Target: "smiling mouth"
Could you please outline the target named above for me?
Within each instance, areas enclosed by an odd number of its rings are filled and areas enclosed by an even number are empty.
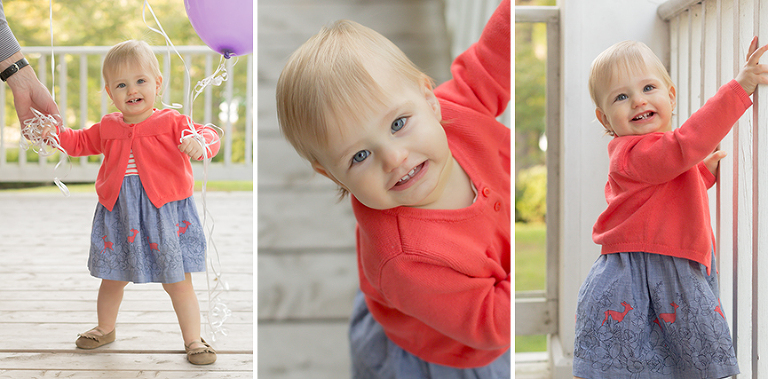
[[[126,102],[130,104],[135,104],[143,100],[139,98],[135,99],[133,99]]]
[[[420,172],[424,165],[424,163],[421,163],[421,164],[415,167],[399,180],[395,185],[395,186],[399,186],[404,184],[406,183],[417,174]]]
[[[641,114],[633,118],[632,121],[638,121],[646,119],[651,117],[656,114],[654,113],[656,112],[649,111],[648,112]]]

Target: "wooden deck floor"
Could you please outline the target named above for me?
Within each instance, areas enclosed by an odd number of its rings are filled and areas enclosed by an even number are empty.
[[[210,192],[206,195],[208,208],[214,220],[213,238],[219,252],[223,280],[230,286],[223,296],[233,315],[223,324],[228,333],[211,344],[218,350],[218,362],[208,366],[193,366],[186,361],[180,330],[169,298],[160,284],[131,284],[127,287],[118,319],[116,342],[92,351],[76,349],[74,342],[78,334],[96,325],[96,296],[100,281],[90,276],[86,266],[91,221],[97,200],[95,194],[73,194],[69,199],[59,193],[45,194],[0,192],[0,340],[0,378],[24,379],[29,378],[253,378],[253,197],[251,192]],[[192,274],[201,309],[208,309],[205,273]],[[199,212],[202,207],[197,193]]]

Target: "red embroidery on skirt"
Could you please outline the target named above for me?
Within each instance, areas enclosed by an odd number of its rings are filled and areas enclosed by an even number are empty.
[[[177,224],[175,225],[180,228],[178,230],[177,232],[177,236],[181,236],[180,235],[185,233],[188,227],[191,223],[188,221],[185,220],[181,222],[187,225],[183,227],[178,226],[180,225],[181,224]]]
[[[658,316],[653,322],[657,324],[661,328],[661,324],[659,320],[663,320],[668,323],[674,323],[676,319],[676,311],[679,306],[675,303],[674,302],[670,303],[674,308],[674,309],[672,313],[662,313],[658,315]]]
[[[718,313],[725,319],[725,317],[721,309],[721,306],[719,298],[718,300],[718,306],[715,307],[715,311]]]
[[[102,237],[102,238],[104,242],[104,247],[100,252],[101,254],[105,253],[107,249],[114,251],[112,247],[113,245],[113,243],[108,241],[106,241],[107,236],[106,235]]]
[[[135,239],[135,238],[138,234],[138,230],[134,229],[130,229],[130,230],[132,233],[132,235],[128,236],[127,239],[129,243],[133,243]]]
[[[149,242],[149,237],[146,237],[146,238],[148,242],[150,247],[150,251],[153,250],[159,251],[157,243],[153,243]]]
[[[634,309],[627,302],[623,302],[620,304],[624,306],[624,311],[622,312],[611,310],[606,310],[605,313],[605,319],[604,319],[602,324],[600,325],[603,325],[607,320],[609,316],[615,320],[615,321],[619,322],[623,321],[623,320],[625,316],[629,311],[630,310]]]

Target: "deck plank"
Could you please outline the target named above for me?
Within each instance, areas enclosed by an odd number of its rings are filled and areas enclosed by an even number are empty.
[[[55,378],[253,378],[253,348],[254,322],[253,273],[253,194],[249,192],[210,192],[205,196],[209,214],[207,226],[214,226],[213,242],[218,250],[218,259],[222,282],[230,288],[219,296],[232,313],[223,326],[228,335],[217,334],[215,340],[205,330],[209,294],[205,273],[193,273],[193,282],[202,312],[204,338],[218,350],[217,362],[209,366],[198,367],[187,363],[176,316],[169,298],[159,283],[128,284],[117,323],[117,341],[92,351],[76,349],[74,342],[78,335],[96,325],[96,298],[100,280],[90,276],[87,267],[90,228],[97,199],[95,193],[74,193],[68,198],[58,193],[0,192],[0,257],[4,258],[0,270],[0,339],[0,379]],[[201,195],[196,193],[198,211],[202,213]],[[209,248],[209,256],[215,257],[213,250]]]

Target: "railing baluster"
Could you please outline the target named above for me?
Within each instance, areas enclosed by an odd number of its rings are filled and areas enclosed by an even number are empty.
[[[227,104],[224,125],[224,136],[225,140],[224,151],[224,162],[225,166],[230,166],[232,162],[232,137],[233,127],[231,118],[233,103],[233,82],[229,80],[225,82],[225,103]],[[232,72],[232,60],[227,58],[226,65],[227,72]]]
[[[253,109],[252,104],[254,104],[253,93],[253,56],[249,54],[247,65],[246,95],[245,110],[246,114],[245,125],[245,144],[244,155],[246,164],[250,166],[253,162],[248,158],[252,156],[253,116]]]
[[[66,126],[77,129],[86,128],[109,111],[111,102],[106,93],[100,70],[89,70],[90,55],[100,56],[99,67],[109,46],[89,47],[43,46],[38,47],[24,47],[23,51],[35,68],[38,78],[48,87],[54,89],[55,98]],[[223,86],[207,86],[203,93],[202,105],[198,103],[197,107],[201,114],[196,115],[196,121],[204,124],[212,122],[222,127],[226,132],[222,139],[221,158],[224,163],[216,163],[216,168],[209,171],[209,180],[248,180],[252,179],[253,108],[251,103],[254,98],[252,94],[253,67],[254,61],[251,56],[239,58],[238,73],[247,72],[238,76],[233,72],[232,61],[227,59],[228,79]],[[17,121],[4,112],[8,105],[0,108],[0,181],[49,181],[53,179],[51,170],[55,162],[49,162],[47,157],[38,157],[36,165],[27,165],[26,152],[19,149],[18,162],[8,163],[9,137],[13,142],[17,136],[5,129],[8,124],[17,125]],[[188,113],[193,103],[191,99],[173,99],[172,89],[182,90],[182,88],[171,86],[171,76],[183,71],[174,52],[168,54],[165,46],[152,47],[160,60],[165,86],[162,98],[165,103],[183,103],[183,112]],[[197,81],[213,73],[214,65],[221,56],[205,46],[176,46],[189,68],[192,64],[205,65],[205,75],[194,74],[201,77],[190,78],[191,83],[184,83],[183,92],[188,94]],[[244,114],[240,107],[231,109],[241,118],[237,125],[245,121],[245,136],[240,135],[240,128],[235,128],[234,121],[226,118],[218,120],[218,109],[215,105],[223,99],[229,106],[233,105],[234,86],[238,86],[238,92],[247,91]],[[71,158],[73,169],[64,180],[88,181],[95,179],[98,164],[89,163],[88,157]],[[77,81],[77,104],[74,109],[76,113],[69,114],[69,104],[72,100],[67,90],[69,79],[67,75],[70,60],[79,65],[73,76]],[[89,96],[94,89],[89,87],[89,80],[92,75],[98,75],[100,96],[99,115],[91,115],[89,120]],[[234,158],[232,145],[235,138],[245,138],[245,153]],[[6,104],[11,98],[4,93],[8,88],[0,82],[0,104]],[[52,72],[49,61],[52,51],[56,58],[55,77],[49,80]],[[248,66],[244,69],[240,68],[243,64]],[[200,169],[194,164],[196,172]],[[238,98],[239,105],[243,100]]]

